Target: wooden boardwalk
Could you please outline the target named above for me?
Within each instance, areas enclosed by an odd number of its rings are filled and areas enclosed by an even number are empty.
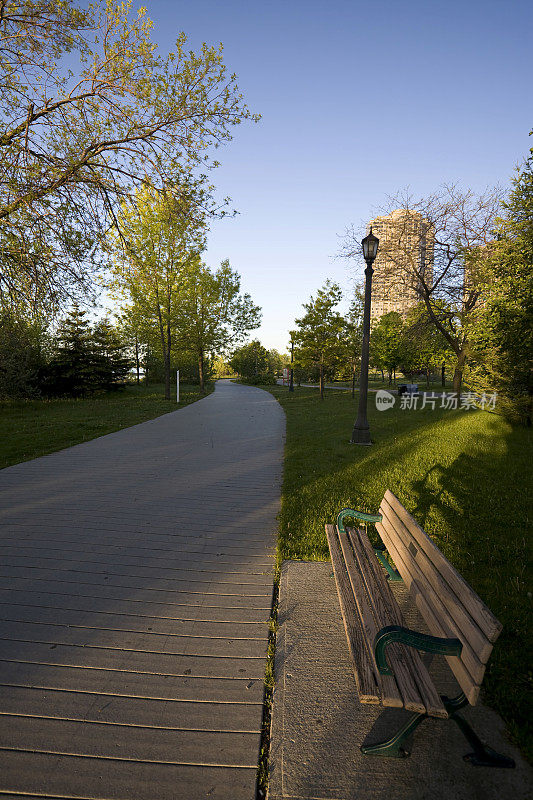
[[[261,390],[220,382],[215,394],[183,410],[0,472],[0,798],[72,798],[91,800],[252,800],[255,796],[275,540],[275,520],[279,507],[284,418],[277,401]]]

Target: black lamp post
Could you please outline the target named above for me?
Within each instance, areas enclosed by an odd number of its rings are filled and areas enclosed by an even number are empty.
[[[294,356],[294,341],[291,336],[291,362],[290,375],[289,392],[294,392],[294,383],[293,378],[294,372],[293,368]]]
[[[367,266],[365,270],[365,294],[361,364],[358,415],[352,433],[351,443],[366,445],[371,445],[370,433],[367,418],[368,377],[369,357],[370,322],[371,290],[373,270],[372,265],[377,255],[379,240],[372,232],[370,227],[370,232],[361,242],[364,256]]]

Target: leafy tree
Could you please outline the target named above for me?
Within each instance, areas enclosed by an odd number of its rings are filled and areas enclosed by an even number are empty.
[[[391,384],[393,374],[399,367],[405,354],[402,350],[403,340],[403,318],[398,312],[391,312],[382,316],[371,332],[370,343],[370,360],[372,365],[381,370],[387,370],[389,382]]]
[[[482,303],[469,328],[469,333],[477,359],[469,381],[481,391],[499,391],[499,407],[513,419],[519,419],[531,425],[533,414],[533,171],[533,147],[529,157],[518,171],[509,198],[504,204],[504,216],[498,219],[496,229],[497,239],[484,254],[480,284]]]
[[[363,331],[364,295],[364,287],[358,285],[355,289],[355,294],[350,306],[346,320],[345,333],[346,359],[348,363],[352,379],[352,398],[355,398],[355,387],[357,374],[360,369],[362,347]]]
[[[441,333],[432,323],[428,315],[424,304],[420,303],[409,311],[406,317],[401,346],[401,366],[404,372],[409,371],[415,368],[424,370],[426,374],[426,383],[429,388],[431,372],[434,368],[443,368],[443,387],[445,377],[444,364],[452,355],[448,343]]]
[[[384,213],[402,211],[389,219],[389,235],[380,242],[379,255],[382,266],[407,293],[414,294],[424,303],[428,317],[446,340],[455,360],[454,389],[460,395],[464,370],[469,361],[471,349],[468,331],[470,321],[474,319],[482,301],[480,282],[483,261],[494,238],[494,229],[503,194],[499,188],[488,189],[480,196],[452,185],[443,187],[427,197],[414,200],[408,193],[402,193],[392,198]],[[359,235],[352,229],[347,232],[341,254],[345,257],[359,257],[360,251]]]
[[[163,58],[150,38],[152,23],[142,8],[134,14],[131,1],[97,0],[87,8],[79,8],[70,0],[1,0],[0,5],[0,198],[0,248],[7,254],[0,278],[1,296],[21,302],[50,293],[55,303],[71,299],[73,289],[88,290],[93,259],[86,259],[86,248],[110,218],[117,222],[116,202],[147,181],[170,192],[182,167],[217,164],[209,158],[209,148],[231,139],[231,127],[246,119],[257,119],[244,105],[233,75],[227,75],[221,47],[203,46],[198,53],[187,51],[185,34],[179,33],[173,51]],[[79,56],[81,67],[76,71],[67,68],[62,58],[69,54],[68,66]]]
[[[271,349],[268,351],[269,355],[269,370],[272,374],[277,376],[284,368],[290,364],[290,357],[285,354],[281,354],[275,349]]]
[[[146,338],[143,323],[136,311],[132,306],[126,306],[116,315],[116,326],[119,333],[120,339],[126,346],[128,355],[134,366],[136,374],[136,383],[140,384],[140,376],[141,366],[146,355]]]
[[[269,374],[269,353],[267,349],[263,347],[258,340],[254,340],[249,343],[242,346],[234,352],[229,362],[232,369],[244,379],[250,379]]]
[[[345,320],[335,309],[342,297],[341,289],[337,284],[327,281],[317,293],[316,298],[311,297],[309,302],[303,305],[306,312],[302,318],[296,320],[295,342],[297,346],[296,354],[298,362],[302,365],[312,366],[318,369],[320,398],[324,400],[324,378],[326,370],[334,370],[341,358],[343,353],[345,332]]]
[[[213,372],[215,380],[234,376],[234,373],[228,361],[226,361],[220,354],[213,359]]]
[[[161,196],[151,186],[137,190],[133,203],[121,205],[120,214],[121,237],[116,231],[109,241],[109,247],[114,257],[111,267],[112,278],[110,284],[116,298],[122,302],[123,313],[128,310],[149,334],[156,334],[150,343],[153,349],[158,348],[164,367],[165,397],[170,400],[171,352],[177,336],[179,320],[183,320],[181,309],[185,301],[184,288],[186,284],[191,285],[191,274],[199,270],[199,253],[203,250],[205,239],[205,218],[194,214],[198,198],[203,192],[202,182],[191,179],[182,186],[181,196],[177,199],[171,195]]]
[[[43,219],[31,219],[27,208],[11,213],[9,224],[0,220],[0,259],[2,266],[0,273],[0,308],[16,315],[38,320],[55,315],[65,302],[93,292],[94,286],[93,282],[99,270],[99,261],[95,253],[91,251],[93,240],[90,232],[83,233],[73,225],[69,218],[69,212],[59,204],[48,199],[42,202],[49,209]]]
[[[240,293],[240,277],[236,271],[232,270],[228,260],[223,261],[217,271],[213,273],[197,260],[186,275],[182,289],[177,321],[180,345],[183,349],[192,353],[197,359],[201,394],[205,392],[205,360],[207,355],[226,351],[244,338],[249,331],[259,327],[261,319],[260,309],[252,301],[249,295]]]
[[[40,373],[46,361],[46,341],[44,327],[37,322],[31,322],[16,317],[8,311],[4,311],[0,316],[0,398],[18,398],[33,397],[39,395],[39,385]]]

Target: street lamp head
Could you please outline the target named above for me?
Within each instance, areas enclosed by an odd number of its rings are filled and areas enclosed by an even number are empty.
[[[374,260],[377,254],[379,242],[379,239],[373,235],[372,231],[372,227],[370,227],[370,232],[361,242],[363,250],[363,254],[366,262],[371,264]]]

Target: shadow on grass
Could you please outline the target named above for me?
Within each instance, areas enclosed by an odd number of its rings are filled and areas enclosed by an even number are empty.
[[[531,593],[527,593],[527,542],[530,471],[529,462],[531,431],[511,426],[502,417],[484,412],[435,410],[378,412],[369,404],[369,421],[374,443],[369,449],[348,444],[357,406],[341,392],[331,392],[324,403],[308,390],[289,398],[282,390],[273,390],[287,413],[287,437],[279,544],[281,559],[328,560],[329,554],[324,531],[325,522],[333,522],[340,508],[348,506],[376,513],[386,488],[392,490],[505,626],[490,661],[484,685],[489,703],[505,718],[515,738],[531,753],[531,685],[533,680],[525,650],[531,649]]]
[[[420,524],[431,533],[444,553],[503,623],[504,628],[488,666],[484,686],[492,704],[509,722],[514,737],[528,743],[529,757],[532,756],[532,733],[533,705],[532,701],[531,644],[533,638],[531,628],[532,597],[528,591],[527,524],[527,475],[522,459],[516,456],[518,430],[511,429],[506,436],[494,442],[500,431],[497,421],[493,420],[486,435],[478,434],[478,447],[474,453],[463,452],[449,465],[436,464],[411,486],[416,499],[413,512]]]

